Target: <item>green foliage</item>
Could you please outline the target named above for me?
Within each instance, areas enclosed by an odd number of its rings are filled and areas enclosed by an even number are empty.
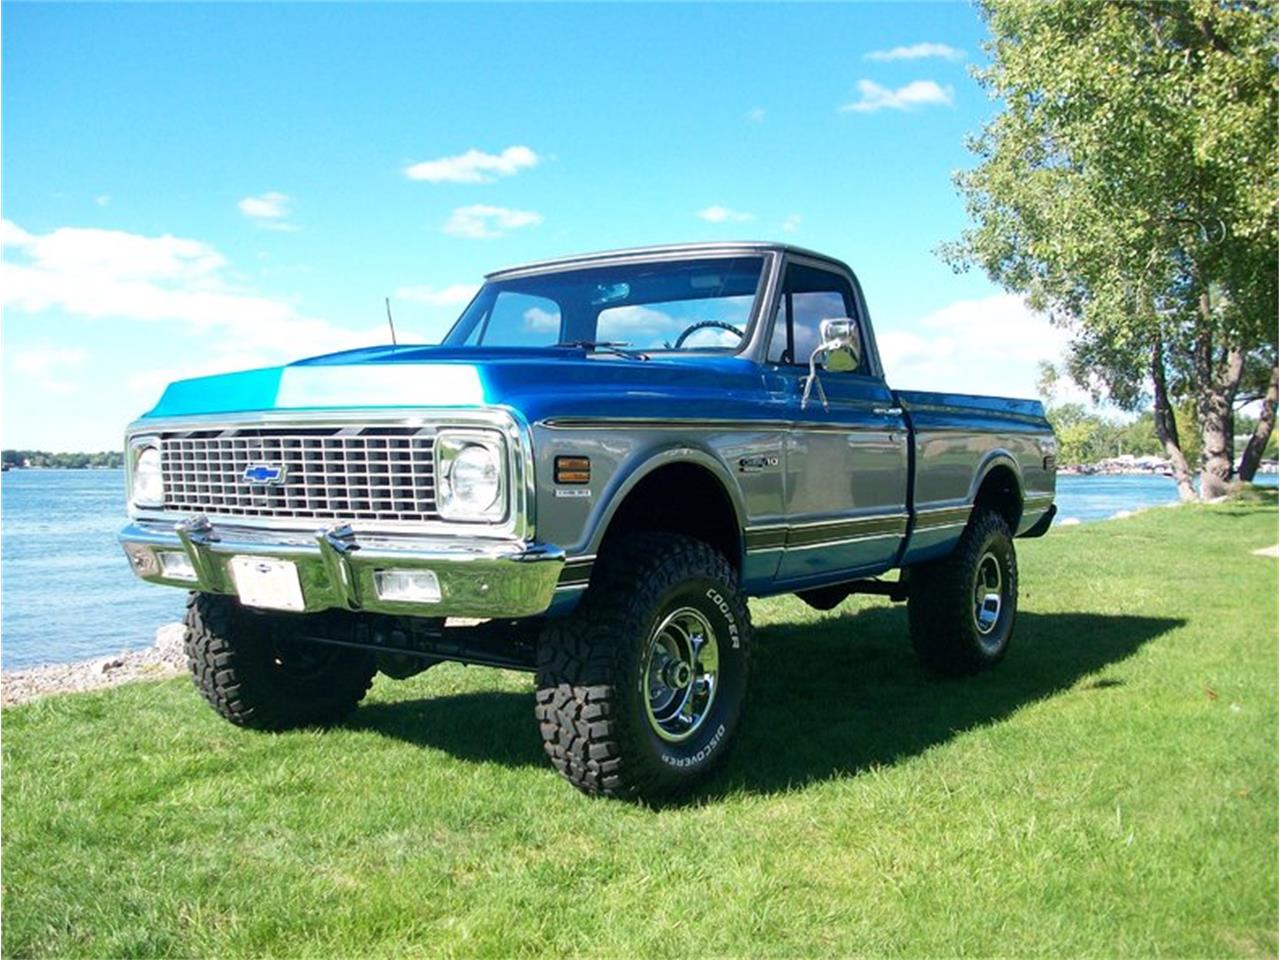
[[[994,671],[959,682],[929,678],[910,655],[903,608],[869,597],[821,614],[788,597],[752,603],[759,630],[755,697],[728,765],[700,796],[662,809],[590,800],[571,791],[543,760],[526,676],[445,664],[402,684],[379,677],[368,701],[341,727],[273,735],[237,729],[214,716],[184,678],[61,697],[3,711],[3,955],[12,957],[655,956],[1275,956],[1276,946],[1277,675],[1275,561],[1250,554],[1276,541],[1275,504],[1158,509],[1124,520],[1056,530],[1042,540],[1020,541],[1022,614],[1008,658]]]
[[[1163,455],[1163,447],[1155,432],[1153,415],[1148,411],[1129,421],[1117,421],[1089,411],[1082,404],[1066,403],[1046,406],[1046,415],[1054,429],[1059,445],[1058,462],[1063,465],[1088,464],[1127,453],[1134,456]]]
[[[0,456],[4,464],[16,468],[27,466],[38,468],[120,468],[123,464],[123,454],[119,451],[108,451],[93,453],[51,453],[46,451],[5,449]]]
[[[1067,369],[1080,384],[1133,410],[1149,401],[1154,367],[1166,372],[1173,401],[1198,399],[1197,426],[1206,430],[1223,405],[1205,402],[1210,393],[1224,398],[1228,411],[1237,385],[1263,383],[1276,357],[1277,163],[1277,14],[1274,2],[1195,0],[1164,2],[981,0],[991,32],[990,63],[977,77],[1004,107],[969,144],[980,162],[957,177],[974,226],[943,253],[957,266],[979,266],[1001,285],[1021,293],[1075,333]],[[1244,374],[1232,373],[1231,357],[1244,357]]]

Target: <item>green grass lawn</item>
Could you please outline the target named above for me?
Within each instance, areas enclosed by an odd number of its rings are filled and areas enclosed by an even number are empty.
[[[1277,947],[1277,562],[1250,553],[1277,540],[1273,503],[1161,510],[1020,542],[1022,611],[1009,657],[993,672],[965,681],[932,679],[912,659],[902,607],[871,599],[819,615],[790,597],[758,602],[756,692],[731,761],[697,798],[659,810],[579,796],[542,761],[528,676],[447,665],[402,684],[381,678],[353,720],[339,729],[272,735],[241,731],[215,717],[184,679],[50,699],[3,712],[3,949],[5,956],[132,955],[568,954],[650,956],[867,954],[944,955],[1275,955]]]

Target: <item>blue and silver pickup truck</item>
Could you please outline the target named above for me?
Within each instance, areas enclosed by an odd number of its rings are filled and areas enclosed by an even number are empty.
[[[1014,538],[1043,536],[1054,517],[1055,441],[1039,402],[893,390],[886,384],[862,290],[850,268],[833,258],[781,244],[731,243],[656,247],[546,261],[492,273],[439,346],[382,345],[276,367],[175,382],[126,435],[129,524],[119,538],[139,578],[190,591],[185,644],[196,688],[223,717],[248,728],[275,729],[336,722],[356,707],[377,672],[403,679],[445,659],[535,672],[536,716],[549,760],[566,779],[589,794],[653,798],[689,787],[723,759],[742,716],[753,632],[746,598],[791,593],[824,610],[859,592],[908,602],[910,641],[928,668],[966,674],[1000,661],[1013,632],[1019,590]]]

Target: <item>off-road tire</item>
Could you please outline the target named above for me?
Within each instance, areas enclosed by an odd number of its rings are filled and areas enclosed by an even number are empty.
[[[587,593],[572,616],[548,620],[540,638],[535,711],[546,753],[562,776],[586,794],[654,800],[683,792],[705,777],[725,757],[739,721],[748,684],[752,630],[749,612],[735,572],[723,555],[702,541],[680,535],[654,533],[631,536],[600,557]],[[686,742],[672,743],[660,738],[646,713],[647,693],[643,688],[645,655],[657,626],[674,610],[693,608],[706,617],[716,634],[720,667],[715,695],[702,722]]]
[[[239,726],[263,730],[332,725],[347,716],[366,695],[376,670],[373,656],[361,651],[300,640],[302,616],[261,614],[245,610],[234,597],[193,592],[188,601],[185,622],[185,651],[195,687],[219,715]]]
[[[1016,554],[1010,530],[1004,518],[990,509],[975,510],[953,552],[944,558],[911,568],[908,619],[911,642],[923,665],[937,672],[953,675],[967,675],[992,666],[1003,658],[1013,633],[1017,610],[1018,578]],[[1000,573],[1001,607],[993,627],[985,634],[980,630],[976,608],[976,588],[981,565],[988,556],[994,560]]]

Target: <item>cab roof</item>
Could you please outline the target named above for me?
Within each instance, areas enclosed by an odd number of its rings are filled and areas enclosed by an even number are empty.
[[[731,242],[706,242],[658,245],[581,254],[527,263],[503,268],[485,275],[487,280],[499,280],[504,278],[631,262],[675,260],[701,256],[723,256],[774,253],[788,253],[824,261],[848,270],[848,266],[836,258],[811,250],[785,243],[757,241],[735,241]]]

